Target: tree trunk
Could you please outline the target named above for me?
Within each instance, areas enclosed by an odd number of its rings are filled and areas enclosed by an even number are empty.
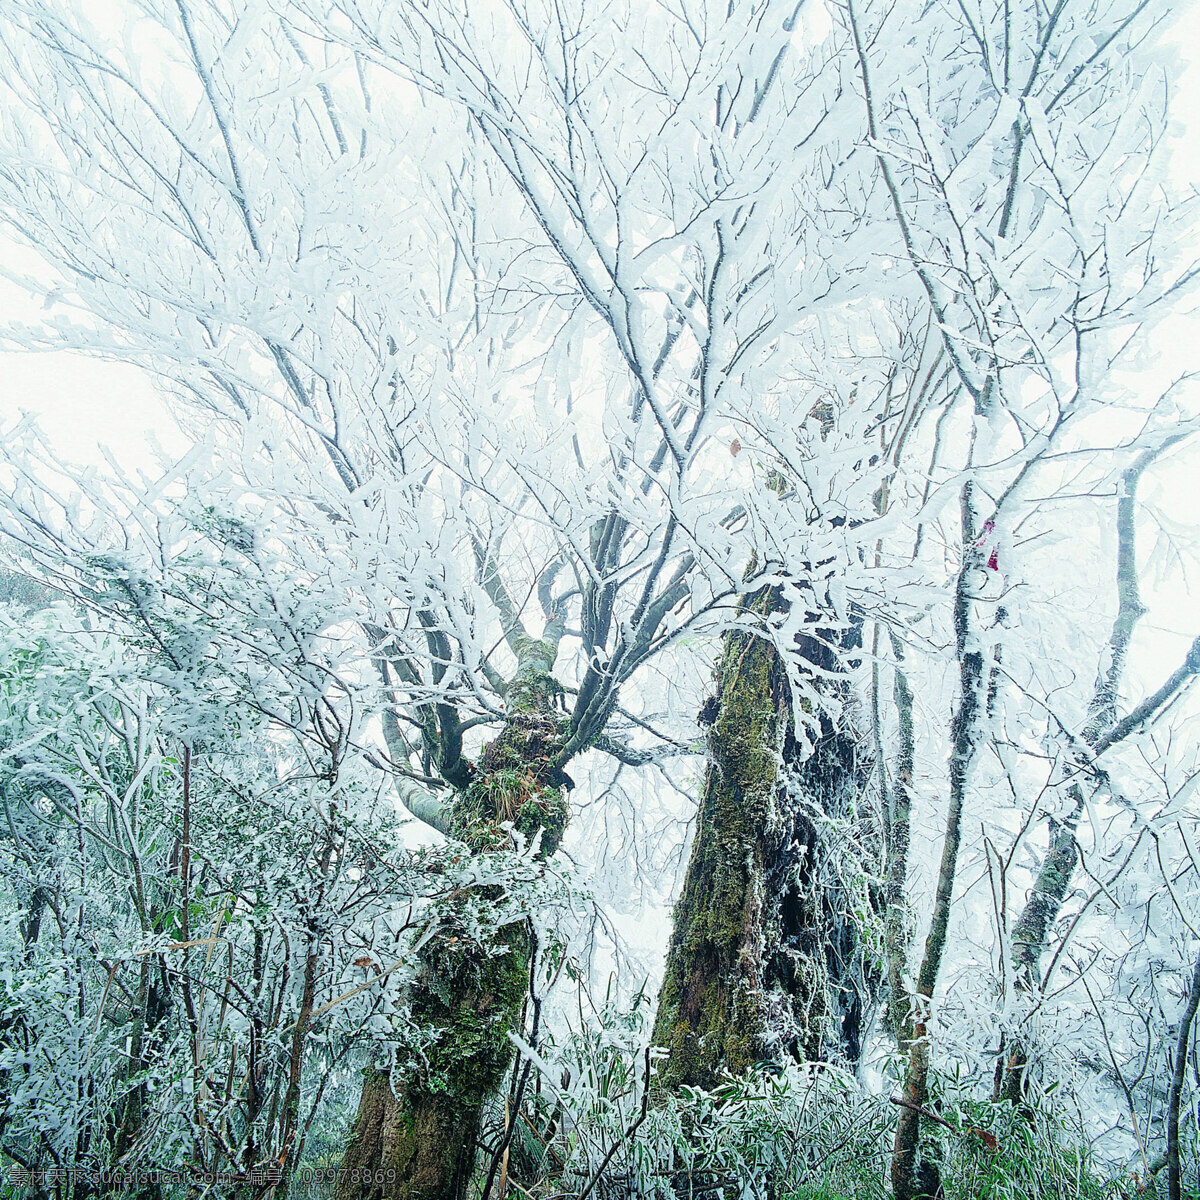
[[[1042,953],[1051,924],[1056,920],[1066,896],[1078,857],[1075,831],[1084,806],[1083,792],[1077,784],[1070,790],[1074,803],[1072,811],[1063,822],[1050,820],[1050,844],[1024,908],[1012,931],[1015,991],[1030,995],[1040,987],[1039,968]],[[1017,1103],[1024,1100],[1030,1064],[1027,1044],[1020,1037],[1006,1037],[996,1074],[995,1098]]]
[[[912,791],[915,754],[912,695],[902,666],[901,645],[895,640],[894,694],[898,714],[899,738],[896,772],[888,796],[888,830],[885,866],[885,944],[887,979],[887,1023],[901,1053],[907,1053],[911,1043],[913,1020],[906,976],[910,932],[906,885],[910,843]]]
[[[513,1054],[507,1035],[517,1020],[525,992],[528,946],[524,930],[509,928],[501,937],[509,952],[486,956],[480,946],[461,952],[445,932],[436,939],[437,950],[422,955],[424,971],[436,978],[445,1000],[427,985],[414,997],[413,1018],[422,1027],[439,1029],[439,1040],[428,1050],[420,1071],[368,1071],[353,1131],[338,1180],[336,1195],[361,1200],[461,1200],[473,1170],[480,1120],[485,1102],[501,1082]]]
[[[1106,726],[1115,724],[1123,673],[1135,627],[1146,611],[1140,599],[1136,546],[1136,509],[1138,484],[1145,470],[1163,450],[1176,443],[1177,437],[1143,453],[1123,475],[1116,513],[1117,546],[1116,588],[1118,604],[1109,641],[1110,658],[1106,668],[1098,674],[1089,705],[1089,717],[1083,740],[1092,747]],[[1070,787],[1071,811],[1063,821],[1049,821],[1049,848],[1012,935],[1015,991],[1029,995],[1040,988],[1039,968],[1048,933],[1061,911],[1079,857],[1074,833],[1084,810],[1085,798],[1082,786],[1077,782]],[[1016,1103],[1025,1100],[1030,1065],[1028,1045],[1022,1038],[1006,1037],[996,1071],[994,1097]]]
[[[1182,1177],[1179,1146],[1179,1113],[1192,1024],[1200,1007],[1200,956],[1197,956],[1191,984],[1180,1023],[1173,1064],[1173,1070],[1168,1102],[1167,1131],[1168,1200],[1182,1200]]]
[[[846,713],[836,724],[822,712],[816,743],[806,755],[793,737],[791,704],[783,664],[771,643],[744,631],[728,633],[717,675],[716,697],[704,707],[711,718],[709,760],[698,808],[696,834],[673,924],[653,1041],[669,1050],[659,1076],[662,1087],[712,1086],[723,1071],[739,1073],[761,1059],[817,1060],[838,1052],[853,1059],[859,1051],[863,1002],[855,980],[860,958],[855,927],[821,884],[828,852],[810,813],[851,816],[866,778]],[[838,669],[833,645],[807,637],[800,651],[820,672]],[[766,589],[746,605],[763,616],[779,609],[778,590]],[[850,698],[848,685],[817,675],[824,687],[836,689],[843,706]]]
[[[722,1069],[740,1073],[764,1055],[766,1019],[763,991],[765,834],[777,790],[781,715],[787,720],[786,685],[774,646],[749,632],[728,633],[717,677],[717,695],[709,739],[709,758],[697,814],[694,842],[681,893],[673,911],[673,929],[652,1040],[669,1051],[659,1075],[662,1086],[712,1086]],[[774,595],[759,594],[755,603],[761,611],[774,603]]]
[[[438,933],[420,951],[421,973],[411,999],[413,1022],[434,1035],[418,1066],[368,1071],[335,1192],[337,1200],[462,1200],[472,1173],[482,1113],[489,1096],[499,1087],[513,1056],[508,1034],[517,1023],[526,990],[531,948],[524,923],[504,927],[487,945],[472,941],[465,911],[472,898],[463,895],[461,924],[453,911],[443,917]],[[560,688],[545,670],[522,669],[508,689],[510,715],[498,736],[485,748],[472,781],[454,800],[454,832],[477,852],[510,845],[510,834],[500,827],[505,821],[528,840],[541,835],[539,854],[547,858],[560,844],[568,814],[561,771],[551,764],[566,739],[566,721],[553,711]]]
[[[948,806],[933,912],[915,989],[917,1006],[903,1088],[907,1104],[899,1110],[891,1164],[891,1178],[894,1200],[915,1200],[936,1195],[941,1188],[932,1164],[920,1162],[920,1112],[928,1100],[929,1053],[927,1016],[944,955],[958,859],[964,802],[981,737],[980,719],[985,710],[984,658],[975,633],[972,609],[973,591],[969,581],[981,571],[984,559],[976,542],[972,483],[968,481],[961,494],[963,541],[967,549],[956,586],[954,620],[959,672],[959,694],[951,725]]]
[[[776,792],[776,820],[767,828],[764,989],[768,1004],[768,1049],[772,1058],[789,1057],[797,1061],[839,1060],[852,1066],[861,1058],[864,1023],[880,981],[879,965],[867,958],[849,894],[841,879],[837,851],[820,828],[825,817],[844,825],[858,824],[864,811],[861,801],[869,785],[872,763],[854,723],[855,698],[833,642],[804,635],[796,649],[810,671],[810,681],[838,713],[836,719],[822,708],[809,732],[813,744],[801,747],[794,735],[790,706],[783,711],[782,787]],[[852,648],[862,634],[857,624],[841,636],[841,651]],[[883,897],[873,894],[867,900],[877,912]],[[878,829],[866,831],[863,841],[876,842]]]

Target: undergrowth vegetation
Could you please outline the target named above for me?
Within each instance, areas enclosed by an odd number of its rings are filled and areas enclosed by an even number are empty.
[[[883,1200],[891,1194],[887,1178],[897,1111],[885,1087],[869,1090],[851,1074],[825,1063],[779,1069],[765,1062],[741,1078],[727,1077],[711,1091],[688,1087],[668,1095],[656,1086],[655,1053],[639,1043],[640,1015],[605,1012],[603,1021],[536,1050],[524,1044],[522,1059],[533,1063],[539,1080],[526,1091],[526,1103],[514,1121],[510,1102],[496,1108],[487,1142],[498,1152],[490,1195],[616,1200]],[[1163,1187],[1096,1159],[1080,1121],[1050,1097],[1030,1107],[970,1098],[946,1079],[938,1089],[938,1111],[926,1119],[924,1171],[934,1194],[949,1200],[1087,1200],[1166,1194]],[[479,1176],[481,1184],[489,1164],[484,1153]]]

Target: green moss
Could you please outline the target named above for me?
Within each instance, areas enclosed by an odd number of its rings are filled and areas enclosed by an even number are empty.
[[[549,712],[556,708],[563,693],[562,685],[552,675],[557,648],[554,642],[523,637],[518,640],[518,650],[521,666],[507,687],[506,700],[511,713]]]
[[[514,823],[514,828],[530,842],[540,831],[543,837],[538,856],[545,857],[561,844],[569,816],[569,806],[560,789],[541,788],[530,794],[520,808]]]
[[[851,1200],[841,1192],[831,1191],[820,1185],[814,1185],[810,1187],[805,1186],[794,1192],[788,1194],[785,1200]]]
[[[441,931],[422,951],[422,986],[414,991],[412,1016],[420,1025],[437,1030],[436,1040],[426,1052],[419,1086],[431,1093],[457,1097],[459,1104],[479,1104],[499,1083],[513,1052],[507,1035],[517,1018],[525,995],[530,950],[524,925],[510,925],[499,930],[486,947],[471,940],[464,910],[459,918],[444,919]],[[566,721],[554,713],[514,712],[496,738],[483,750],[471,784],[456,799],[456,830],[468,844],[481,851],[510,845],[509,826],[531,842],[541,831],[540,857],[551,855],[561,842],[569,812],[552,762],[566,737]],[[486,887],[475,894],[486,903],[496,898]]]
[[[485,947],[467,936],[465,915],[445,918],[439,932],[421,951],[422,985],[413,993],[412,1018],[436,1036],[418,1058],[390,1073],[370,1072],[365,1080],[354,1130],[344,1156],[337,1191],[338,1200],[459,1200],[471,1172],[480,1115],[487,1099],[501,1084],[514,1052],[507,1035],[517,1022],[526,990],[530,948],[524,925],[506,926]],[[355,1171],[370,1170],[377,1181],[391,1174],[387,1183],[357,1184]]]
[[[377,1070],[366,1077],[353,1133],[345,1152],[334,1193],[337,1200],[460,1200],[471,1172],[475,1156],[474,1127],[478,1120],[479,1104],[468,1098],[465,1102],[449,1091],[436,1092],[417,1086],[407,1086]]]
[[[421,1089],[456,1097],[461,1104],[480,1103],[499,1083],[511,1059],[512,1047],[506,1034],[516,1021],[526,990],[529,948],[525,928],[513,925],[500,931],[491,947],[484,948],[453,931],[453,926],[445,928],[422,953],[425,986],[414,995],[412,1018],[424,1026],[438,1029],[437,1040],[426,1050],[418,1084]]]
[[[778,772],[779,713],[784,707],[784,683],[776,650],[765,640],[740,632],[728,635],[718,674],[719,707],[710,733],[709,758],[697,818],[697,833],[681,896],[674,910],[674,926],[653,1040],[669,1051],[659,1079],[668,1088],[684,1084],[711,1086],[723,1070],[742,1071],[763,1056],[764,1015],[761,991],[763,832],[771,817]],[[762,609],[776,601],[772,592],[755,598]]]
[[[509,836],[500,826],[508,823],[530,841],[542,830],[540,857],[547,857],[559,847],[570,811],[562,790],[563,776],[552,764],[567,735],[567,720],[555,714],[537,712],[514,714],[481,757],[473,782],[460,796],[456,805],[458,833],[475,849],[497,848],[508,844]]]

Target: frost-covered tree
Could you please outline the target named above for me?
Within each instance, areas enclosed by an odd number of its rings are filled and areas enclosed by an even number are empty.
[[[676,1079],[708,1082],[761,1056],[858,1056],[885,980],[888,1024],[908,1062],[892,1179],[898,1196],[919,1195],[918,1125],[944,1039],[935,1008],[947,964],[980,933],[956,902],[965,857],[1008,840],[995,936],[1007,971],[1009,890],[1030,866],[1028,828],[1083,829],[1041,798],[1093,792],[1106,746],[1073,682],[1105,676],[1111,614],[1093,612],[1073,643],[1055,627],[1046,513],[1082,488],[1089,503],[1170,438],[1175,390],[1156,405],[1120,396],[1119,370],[1190,277],[1165,253],[1179,218],[1154,174],[1165,114],[1159,81],[1140,56],[1158,18],[1153,4],[918,5],[498,0],[396,6],[368,0],[142,0],[87,14],[75,3],[17,0],[6,9],[0,189],[6,228],[42,254],[44,319],[12,340],[124,358],[157,374],[196,445],[185,466],[111,504],[94,479],[71,480],[56,500],[36,448],[13,434],[3,527],[83,602],[136,630],[180,713],[210,661],[250,662],[229,703],[262,705],[328,791],[349,772],[369,796],[386,781],[472,862],[495,862],[449,898],[407,971],[390,980],[348,1149],[343,1194],[460,1197],[473,1170],[483,1110],[512,1062],[512,1038],[544,933],[538,901],[502,882],[514,859],[537,877],[567,835],[573,777],[591,794],[598,759],[641,770],[692,750],[693,723],[654,668],[698,671],[682,640],[697,634],[720,662],[697,831],[668,968],[660,1026]],[[295,1163],[307,1002],[301,986],[288,1078],[271,1117],[275,1151]],[[1001,978],[1006,1048],[1033,1045],[1014,1014],[1034,993]],[[186,581],[187,548],[197,536],[222,549],[219,571]],[[940,869],[909,848],[931,813],[945,827]],[[924,955],[910,978],[911,927],[933,893]],[[181,488],[195,497],[189,534],[165,515]],[[1097,885],[1126,922],[1147,896],[1120,903],[1095,857]],[[312,888],[344,850],[314,848]],[[323,600],[302,622],[288,606],[302,588]],[[257,672],[297,663],[264,694]],[[304,925],[316,981],[320,933]],[[653,717],[655,692],[677,711]]]
[[[1069,454],[1101,471],[1113,459],[1096,419],[1115,399],[1115,371],[1154,313],[1189,277],[1189,269],[1162,263],[1162,229],[1177,215],[1159,191],[1158,147],[1165,121],[1161,82],[1137,57],[1161,14],[1144,4],[1074,5],[1065,0],[1050,7],[1017,4],[1000,9],[899,6],[882,14],[850,2],[843,14],[853,40],[869,134],[906,258],[927,294],[954,378],[954,400],[969,409],[968,450],[960,461],[958,560],[953,617],[959,692],[951,724],[945,836],[932,916],[916,982],[916,1014],[892,1169],[893,1192],[906,1199],[931,1187],[917,1170],[920,1111],[926,1101],[930,1046],[926,1015],[944,960],[960,850],[964,809],[998,706],[996,694],[1014,667],[999,632],[1013,621],[1006,598],[1018,581],[1007,561],[1009,544],[1030,502]],[[921,62],[943,63],[945,69],[912,82]]]
[[[277,548],[265,519],[256,526],[190,504],[154,514],[167,560],[144,558],[145,545],[97,556],[104,513],[86,529],[65,529],[57,546],[31,545],[20,565],[28,572],[37,558],[75,601],[33,611],[10,600],[0,615],[0,798],[5,814],[3,861],[7,931],[4,940],[2,1149],[9,1158],[29,1168],[61,1169],[74,1195],[107,1194],[99,1173],[140,1172],[139,1194],[149,1196],[214,1175],[225,1176],[231,1194],[254,1195],[255,1177],[299,1163],[326,1092],[367,1039],[412,1047],[405,1024],[416,1020],[405,999],[414,943],[446,919],[447,896],[486,879],[475,858],[405,848],[363,734],[371,710],[348,680],[345,645],[327,634],[343,615]],[[476,920],[502,927],[543,872],[529,859],[495,860],[491,905],[477,905]]]
[[[658,349],[609,342],[613,316],[595,312],[503,174],[477,154],[477,137],[455,111],[378,78],[361,53],[343,53],[266,11],[180,5],[128,13],[128,29],[92,27],[71,6],[13,11],[10,66],[24,108],[5,161],[15,226],[61,274],[59,298],[83,316],[51,325],[33,340],[120,353],[158,370],[206,427],[220,470],[287,512],[289,545],[330,586],[358,596],[356,619],[395,707],[383,725],[392,765],[423,814],[479,845],[506,841],[505,824],[549,854],[562,834],[567,762],[591,745],[636,765],[654,754],[615,737],[618,694],[651,656],[738,585],[735,489],[680,490],[709,444],[699,420],[738,344],[704,350],[707,372],[664,407],[668,377],[693,370],[670,357],[682,337],[691,357],[705,341],[687,296],[657,335]],[[456,1116],[445,1142],[427,1138],[421,1149],[456,1190],[469,1163],[479,1107],[509,1057],[505,1029],[521,996],[520,945],[509,946],[505,989],[478,988],[493,955],[486,948],[447,974],[427,949],[430,997],[447,990],[440,1063],[402,1083],[379,1075],[368,1086],[384,1105]],[[700,558],[716,564],[705,594],[693,603],[688,576]],[[438,814],[421,789],[453,793],[452,812]],[[133,48],[146,38],[173,70],[163,71]],[[719,311],[721,291],[706,291],[698,312]],[[467,1010],[478,993],[493,997],[483,1018]],[[419,182],[412,193],[394,187],[397,170]],[[474,1043],[456,1018],[486,1026]],[[109,232],[99,239],[81,232],[97,221]]]

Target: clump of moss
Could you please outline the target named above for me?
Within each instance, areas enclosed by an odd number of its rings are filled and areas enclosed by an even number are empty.
[[[530,950],[527,932],[521,924],[502,928],[486,949],[467,936],[462,928],[451,923],[422,951],[422,974],[427,986],[414,992],[412,1016],[420,1025],[438,1030],[437,1040],[425,1050],[421,1071],[421,1089],[457,1098],[461,1103],[481,1102],[498,1085],[511,1058],[512,1048],[506,1033],[516,1020],[525,994]]]
[[[509,825],[530,842],[541,831],[540,857],[547,857],[559,847],[570,812],[562,791],[568,780],[553,763],[566,738],[566,719],[550,713],[518,713],[511,715],[503,730],[486,748],[478,764],[474,779],[458,801],[458,833],[475,849],[494,848],[508,843],[508,835],[500,826]]]

